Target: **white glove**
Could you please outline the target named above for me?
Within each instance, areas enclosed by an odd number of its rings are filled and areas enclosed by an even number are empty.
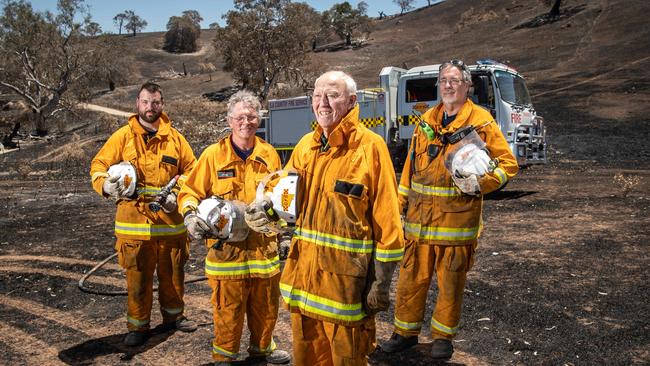
[[[162,204],[162,208],[165,213],[170,213],[175,211],[178,209],[177,202],[177,197],[175,193],[171,192],[166,198],[164,202]]]
[[[256,200],[247,206],[244,217],[247,224],[252,230],[261,233],[270,233],[270,229],[271,219],[267,214],[264,209],[264,205],[267,204],[268,200],[262,200],[260,201]]]
[[[491,160],[489,156],[485,150],[479,148],[473,144],[468,144],[458,150],[455,154],[452,164],[452,170],[454,175],[461,177],[468,177],[472,175],[483,176],[492,169],[490,164]]]
[[[197,216],[195,212],[193,212],[185,216],[184,221],[184,225],[186,226],[188,234],[190,239],[194,241],[204,239],[206,235],[210,230],[209,225],[203,220]]]
[[[480,195],[480,186],[478,182],[478,179],[476,175],[471,175],[465,178],[459,177],[452,175],[452,178],[454,182],[463,193],[470,195]]]
[[[102,189],[105,194],[112,197],[117,198],[121,196],[124,189],[122,185],[119,180],[121,176],[118,175],[114,176],[110,176],[104,180]]]

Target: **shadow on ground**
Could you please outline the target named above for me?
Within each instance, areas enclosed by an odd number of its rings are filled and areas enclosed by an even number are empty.
[[[151,330],[145,344],[139,347],[128,347],[123,345],[123,340],[126,335],[126,333],[112,335],[95,339],[92,339],[80,344],[61,351],[58,356],[60,360],[70,365],[81,365],[92,364],[96,358],[108,355],[121,353],[120,360],[125,361],[131,360],[135,356],[141,353],[144,353],[153,348],[166,341],[175,331],[166,329],[161,326],[159,326]]]

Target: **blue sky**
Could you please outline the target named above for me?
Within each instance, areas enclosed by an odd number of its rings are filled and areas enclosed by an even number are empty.
[[[165,31],[167,22],[171,16],[181,15],[184,10],[197,10],[204,19],[202,23],[202,28],[208,28],[209,24],[216,22],[223,25],[222,15],[233,8],[233,2],[225,0],[188,0],[184,1],[158,0],[86,0],[86,4],[90,7],[90,13],[94,21],[100,24],[103,32],[117,33],[118,29],[114,25],[112,18],[117,14],[126,10],[132,10],[149,23],[144,32]],[[391,0],[366,0],[368,7],[368,15],[376,18],[381,10],[388,15],[400,12],[400,8]],[[48,11],[56,12],[56,0],[31,0],[31,4],[36,11]],[[327,10],[334,4],[343,2],[344,0],[295,1],[293,2],[306,2],[319,11]],[[427,5],[427,0],[415,0],[415,7],[421,7]],[[348,0],[354,7],[358,4],[359,0]]]

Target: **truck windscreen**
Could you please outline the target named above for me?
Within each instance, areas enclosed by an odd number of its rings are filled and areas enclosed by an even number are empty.
[[[494,73],[498,87],[500,91],[501,97],[503,100],[512,104],[523,105],[532,105],[530,95],[526,86],[524,79],[516,75],[500,70],[496,70]]]

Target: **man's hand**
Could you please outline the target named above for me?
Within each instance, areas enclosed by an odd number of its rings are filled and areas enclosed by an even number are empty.
[[[463,193],[470,195],[476,195],[476,196],[480,195],[480,185],[478,179],[476,175],[471,175],[464,178],[453,175],[452,178],[454,182]]]
[[[292,237],[292,233],[286,232],[285,233],[279,234],[278,237],[278,251],[280,260],[285,260],[288,256],[289,251],[290,249]]]
[[[207,233],[210,231],[209,225],[205,221],[198,217],[195,212],[191,212],[185,216],[184,221],[189,236],[192,241],[200,240],[205,238]]]
[[[102,186],[103,193],[114,198],[119,198],[123,192],[124,188],[120,182],[119,183],[120,175],[110,176],[104,180],[103,187]]]
[[[375,260],[374,263],[374,279],[370,286],[370,288],[366,298],[366,306],[369,313],[374,314],[378,312],[387,310],[390,304],[389,291],[393,273],[398,262],[382,262]]]
[[[175,193],[174,192],[170,192],[167,196],[164,202],[162,202],[162,208],[165,213],[170,213],[175,211],[178,209],[177,202],[177,197]]]
[[[271,222],[271,220],[265,211],[264,206],[268,201],[264,200],[260,201],[256,200],[247,206],[244,217],[247,224],[250,228],[252,230],[259,233],[270,233],[269,225]]]

